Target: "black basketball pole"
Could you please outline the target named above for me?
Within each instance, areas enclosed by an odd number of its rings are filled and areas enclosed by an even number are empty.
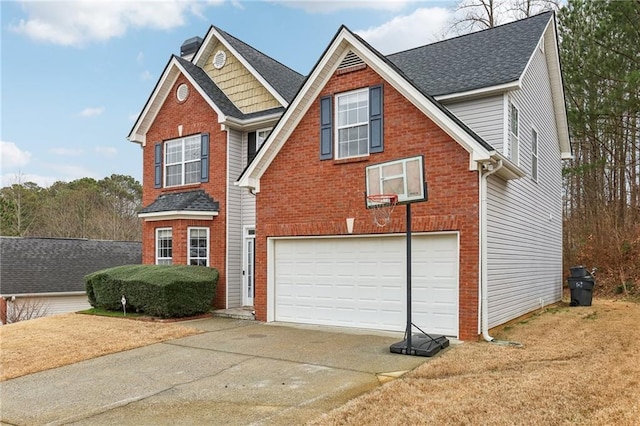
[[[412,265],[411,234],[412,230],[411,217],[411,202],[406,205],[406,288],[407,310],[406,339],[406,354],[411,354],[412,346],[412,293],[411,289],[412,285],[411,281],[412,273]]]

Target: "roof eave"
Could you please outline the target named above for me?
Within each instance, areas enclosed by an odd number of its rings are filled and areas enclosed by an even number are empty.
[[[442,102],[451,100],[455,101],[462,100],[466,100],[480,97],[484,97],[496,94],[500,94],[512,90],[520,89],[522,86],[521,79],[499,85],[489,86],[485,87],[462,92],[452,93],[434,96],[435,100]]]
[[[195,220],[213,220],[213,218],[219,215],[219,211],[200,211],[178,210],[174,210],[170,211],[142,213],[138,213],[138,217],[147,221],[172,220],[178,219]]]
[[[375,53],[372,48],[364,43],[346,28],[342,26],[318,62],[278,124],[253,161],[238,180],[237,185],[259,192],[261,176],[277,154],[289,135],[309,108],[311,99],[315,99],[324,86],[324,82],[332,76],[349,48],[360,57],[390,84],[470,153],[470,169],[477,170],[477,162],[488,160],[492,152],[481,145],[472,135],[465,131],[450,117],[432,101],[402,76],[380,55]]]

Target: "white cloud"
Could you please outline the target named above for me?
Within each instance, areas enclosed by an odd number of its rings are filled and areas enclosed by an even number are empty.
[[[136,62],[139,64],[143,64],[144,62],[144,54],[143,52],[139,52],[136,58]]]
[[[32,174],[15,173],[13,174],[3,174],[0,176],[0,180],[2,187],[10,186],[14,184],[32,182],[36,184],[41,187],[48,187],[57,181],[62,180],[51,176],[47,176]]]
[[[146,81],[152,79],[153,77],[153,75],[147,69],[140,74],[140,78],[142,81]]]
[[[139,115],[139,113],[132,113],[128,115],[128,120],[131,122],[135,122],[137,119]]]
[[[105,107],[98,107],[92,108],[94,107],[88,107],[81,111],[78,115],[82,117],[92,117],[100,115],[105,111]]]
[[[110,38],[123,36],[130,28],[148,28],[162,30],[172,29],[184,25],[189,15],[201,17],[204,9],[212,4],[220,4],[222,1],[170,0],[163,1],[81,0],[73,1],[41,1],[37,2],[23,1],[22,6],[28,16],[9,27],[13,31],[27,36],[37,41],[67,46],[82,47],[94,42],[110,40]]]
[[[118,150],[114,147],[100,146],[96,146],[94,150],[95,150],[95,152],[104,156],[106,156],[111,157],[116,155]]]
[[[327,14],[343,10],[364,9],[390,11],[397,11],[401,10],[410,4],[416,2],[409,0],[333,0],[329,1],[325,0],[274,0],[273,3],[280,3],[287,6],[304,10],[305,12],[314,14],[318,13]]]
[[[84,154],[84,150],[80,149],[73,149],[61,147],[57,147],[55,148],[51,148],[47,151],[49,152],[56,155],[65,156],[79,156],[83,154]]]
[[[431,8],[421,8],[417,9],[410,15],[396,17],[380,26],[355,32],[362,37],[375,48],[384,54],[388,54],[420,46],[434,42],[442,38],[442,34],[445,32],[450,20],[452,12],[444,8],[435,7]]]
[[[17,169],[29,163],[32,155],[30,152],[22,150],[13,142],[0,141],[0,156],[2,169]]]

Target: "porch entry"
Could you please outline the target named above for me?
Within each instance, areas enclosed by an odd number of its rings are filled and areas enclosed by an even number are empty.
[[[243,272],[243,298],[242,302],[243,306],[253,306],[254,303],[255,287],[255,228],[251,227],[247,227],[244,229]]]

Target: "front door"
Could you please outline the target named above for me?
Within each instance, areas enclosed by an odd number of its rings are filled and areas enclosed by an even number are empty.
[[[254,285],[255,279],[254,271],[255,272],[255,228],[245,228],[244,236],[243,277],[243,306],[253,306],[254,302],[255,289]]]

